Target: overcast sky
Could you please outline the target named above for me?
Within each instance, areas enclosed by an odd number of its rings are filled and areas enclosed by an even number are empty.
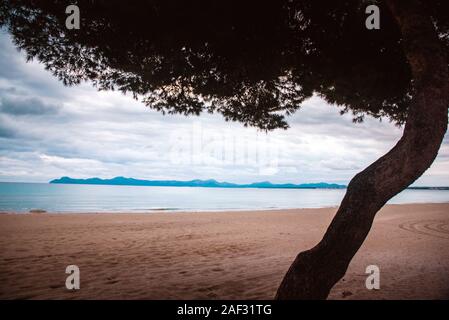
[[[99,92],[87,83],[74,87],[65,87],[37,62],[26,63],[24,55],[15,49],[8,34],[1,30],[0,37],[0,181],[43,182],[62,176],[79,178],[94,177],[108,178],[120,176],[148,179],[175,179],[179,180],[208,179],[241,183],[260,181],[305,183],[310,182],[327,182],[348,183],[351,177],[389,150],[397,141],[403,131],[385,120],[366,119],[363,124],[353,124],[350,115],[340,115],[338,107],[329,105],[317,97],[307,100],[302,109],[289,119],[290,129],[264,133],[252,128],[245,128],[239,123],[225,122],[220,115],[203,115],[199,117],[165,116],[147,108],[141,102],[117,92]],[[449,185],[449,139],[447,134],[438,157],[431,168],[414,185]]]

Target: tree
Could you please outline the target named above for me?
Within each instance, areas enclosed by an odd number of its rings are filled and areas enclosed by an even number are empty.
[[[333,285],[343,277],[351,260],[368,234],[375,215],[386,202],[419,178],[435,159],[447,128],[449,99],[448,57],[449,49],[449,13],[442,0],[331,1],[327,0],[219,1],[202,0],[190,1],[156,0],[129,4],[119,0],[75,1],[81,12],[80,29],[65,29],[65,1],[2,0],[0,7],[0,24],[9,30],[17,47],[25,51],[29,59],[37,58],[57,77],[69,86],[88,80],[101,90],[118,90],[131,93],[151,108],[170,114],[198,115],[205,111],[221,113],[226,120],[237,121],[266,130],[288,127],[285,117],[299,109],[302,102],[314,94],[353,113],[355,121],[362,121],[365,115],[387,118],[404,127],[403,136],[391,150],[352,179],[336,215],[321,241],[313,248],[298,255],[285,276],[275,296],[280,299],[325,299]],[[365,7],[373,3],[379,6],[381,15],[380,30],[368,30],[365,26]]]

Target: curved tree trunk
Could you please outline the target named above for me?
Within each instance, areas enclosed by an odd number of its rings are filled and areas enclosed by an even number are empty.
[[[349,185],[345,196],[334,218],[321,241],[313,248],[298,255],[285,276],[277,292],[276,299],[325,299],[334,285],[343,277],[351,260],[364,241],[371,227],[375,215],[387,201],[410,185],[430,167],[437,154],[448,125],[449,82],[447,61],[431,19],[423,13],[418,0],[387,0],[388,5],[397,22],[402,33],[404,51],[412,71],[414,92],[402,138],[389,152],[354,177]]]

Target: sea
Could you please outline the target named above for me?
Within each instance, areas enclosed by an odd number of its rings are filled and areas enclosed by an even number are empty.
[[[5,212],[27,213],[33,210],[40,210],[57,213],[84,212],[126,212],[197,211],[254,210],[304,208],[337,207],[345,194],[345,189],[276,189],[176,187],[128,186],[104,185],[51,184],[45,183],[18,183],[0,182],[0,211]],[[415,190],[407,189],[389,201],[390,204],[418,203],[449,203],[449,190]]]

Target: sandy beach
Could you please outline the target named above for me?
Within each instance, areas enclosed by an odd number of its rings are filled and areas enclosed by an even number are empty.
[[[0,214],[0,299],[271,299],[287,269],[298,252],[309,248],[320,240],[336,210],[335,208],[241,212],[118,214]],[[352,262],[346,275],[332,290],[329,299],[449,299],[449,204],[388,205],[377,215],[371,233]],[[72,264],[79,266],[81,275],[81,289],[69,292],[65,287],[65,267]],[[374,264],[380,267],[380,290],[366,290],[365,285],[365,267]]]

